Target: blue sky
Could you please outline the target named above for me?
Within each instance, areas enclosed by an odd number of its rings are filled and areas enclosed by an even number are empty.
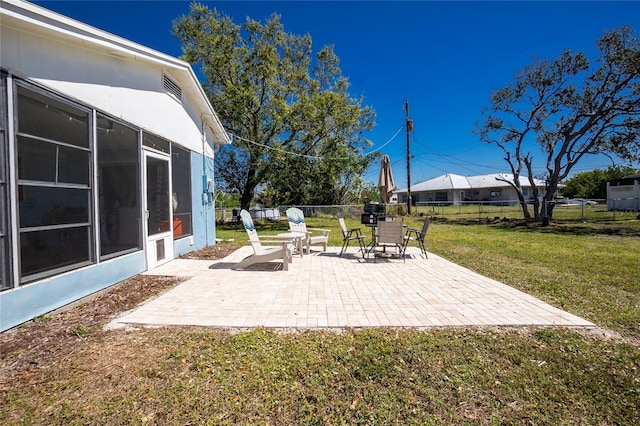
[[[447,173],[470,175],[510,171],[498,147],[482,143],[472,133],[492,90],[503,87],[512,82],[514,73],[530,63],[533,58],[555,58],[566,49],[585,52],[592,61],[597,57],[595,43],[605,30],[626,25],[640,33],[640,1],[532,1],[275,1],[201,1],[241,23],[247,16],[263,21],[273,13],[280,13],[285,30],[291,33],[311,35],[315,52],[325,45],[332,44],[341,60],[342,71],[351,81],[351,95],[364,97],[365,103],[376,110],[376,128],[368,137],[376,144],[372,147],[390,156],[396,185],[401,188],[407,184],[405,116],[404,105],[407,100],[415,129],[410,138],[412,184]],[[172,21],[189,10],[189,1],[44,1],[33,2],[49,9],[173,56],[181,56],[181,46],[171,32]],[[576,173],[612,165],[607,158],[586,158],[572,171]],[[379,164],[374,164],[365,175],[366,180],[377,183]],[[534,158],[535,173],[543,173],[542,154]]]

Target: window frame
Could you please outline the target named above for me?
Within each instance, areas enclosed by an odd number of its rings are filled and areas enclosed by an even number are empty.
[[[435,201],[438,202],[448,202],[449,200],[448,194],[449,195],[447,191],[435,191],[434,196]]]
[[[96,110],[96,135],[95,152],[96,158],[95,163],[99,175],[102,166],[107,163],[102,163],[100,158],[102,141],[100,140],[99,127],[99,119],[106,119],[135,133],[135,177],[136,181],[134,185],[135,191],[134,198],[135,196],[134,206],[137,222],[135,228],[137,233],[135,246],[127,247],[120,250],[116,250],[105,253],[102,239],[106,230],[102,228],[104,222],[108,222],[110,219],[107,212],[109,205],[101,206],[101,201],[107,203],[100,194],[96,204],[97,216],[97,224],[98,239],[99,243],[97,248],[99,261],[104,261],[143,249],[142,209],[141,175],[142,164],[141,155],[141,129],[128,122],[114,117]],[[100,193],[101,189],[101,180],[103,176],[96,176],[96,190]]]
[[[192,170],[191,151],[172,141],[171,146],[171,169],[172,189],[173,193],[177,195],[177,201],[178,207],[173,209],[174,231],[174,240],[175,240],[193,235],[193,213],[192,198],[193,194],[192,185]],[[182,179],[176,179],[177,175],[181,170],[176,163],[177,151],[184,154],[187,158],[188,166],[186,177],[186,182],[182,182]],[[179,233],[177,232],[176,219],[180,220],[179,224],[180,228]],[[186,190],[187,196],[185,200],[185,196],[177,193]],[[186,187],[181,188],[183,183],[186,183]],[[187,218],[187,223],[184,222]],[[185,210],[184,206],[187,206]]]
[[[12,245],[11,234],[9,226],[10,208],[9,160],[9,140],[8,119],[8,112],[7,73],[0,70],[0,266],[0,291],[8,290],[14,287],[12,269]]]
[[[23,226],[20,219],[21,209],[28,207],[17,205],[17,239],[20,250],[18,250],[18,265],[19,285],[24,285],[34,281],[96,263],[95,242],[94,205],[94,165],[93,157],[94,143],[92,130],[94,126],[93,111],[90,107],[78,103],[23,80],[16,80],[14,84],[15,89],[13,102],[15,106],[14,113],[15,153],[16,159],[20,158],[20,139],[35,140],[50,144],[56,148],[56,153],[61,149],[70,148],[87,153],[87,184],[61,182],[59,174],[60,159],[57,154],[55,160],[56,173],[53,181],[26,179],[20,177],[20,166],[13,171],[19,198],[23,188],[54,188],[63,190],[81,190],[86,192],[86,221],[81,221]],[[19,127],[21,116],[18,99],[22,90],[33,93],[86,113],[86,127],[87,147],[67,143],[57,140],[22,132]],[[45,235],[53,231],[62,233],[78,231],[81,236],[83,228],[86,233],[86,240],[82,237],[81,243],[86,243],[86,258],[68,259],[57,265],[44,266],[34,272],[26,273],[22,249],[34,244],[30,240],[32,235]],[[25,241],[29,242],[23,245]]]

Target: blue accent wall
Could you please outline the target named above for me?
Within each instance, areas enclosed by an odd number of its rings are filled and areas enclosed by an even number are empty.
[[[4,331],[82,298],[109,287],[123,280],[142,272],[146,269],[146,261],[144,252],[140,251],[131,254],[66,273],[21,287],[0,293],[0,331]]]
[[[193,232],[193,236],[178,239],[173,242],[173,250],[176,258],[177,257],[195,250],[199,250],[205,247],[216,243],[216,235],[215,206],[213,202],[213,194],[209,195],[204,193],[207,178],[213,180],[213,159],[205,157],[204,168],[205,166],[204,174],[202,168],[202,154],[191,151],[191,188],[192,194],[191,201],[191,205]]]
[[[130,254],[49,278],[14,289],[0,292],[0,332],[9,329],[111,286],[146,270],[146,258],[143,250]],[[203,171],[203,156],[196,152],[191,152],[191,166],[193,235],[174,240],[175,257],[215,244],[215,214],[213,198],[204,193],[203,175],[213,181],[213,159],[205,157]]]
[[[203,171],[203,155],[196,152],[192,152],[191,157],[191,167],[192,203],[193,233],[194,243],[189,251],[198,250],[207,246],[215,244],[215,215],[213,197],[206,196],[202,175],[206,175],[208,179],[213,180],[213,159],[205,157],[204,167]]]

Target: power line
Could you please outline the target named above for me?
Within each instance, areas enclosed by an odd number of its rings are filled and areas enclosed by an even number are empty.
[[[324,160],[328,159],[324,156],[317,156],[305,154],[298,153],[260,143],[249,139],[247,139],[230,132],[228,132],[232,138],[236,138],[245,142],[268,149],[283,153],[289,155],[301,157],[311,159]],[[393,141],[397,135],[401,132],[404,127],[405,126],[401,126],[389,140],[379,147],[371,151],[361,154],[364,156],[369,155],[376,152],[380,150],[386,146]],[[331,158],[334,159],[347,159],[350,157],[339,157],[337,158]]]

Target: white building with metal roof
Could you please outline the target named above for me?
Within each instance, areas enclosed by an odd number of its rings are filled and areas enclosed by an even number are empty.
[[[472,176],[463,176],[455,174],[445,174],[416,184],[411,186],[412,202],[415,204],[433,202],[457,203],[467,201],[498,202],[517,202],[518,198],[516,191],[507,181],[513,181],[513,174],[496,173],[492,174]],[[520,176],[520,182],[525,198],[532,198],[533,192],[528,177]],[[408,192],[406,188],[395,191],[399,203],[406,203]],[[539,197],[544,195],[545,181],[538,179],[533,180],[539,191]]]

